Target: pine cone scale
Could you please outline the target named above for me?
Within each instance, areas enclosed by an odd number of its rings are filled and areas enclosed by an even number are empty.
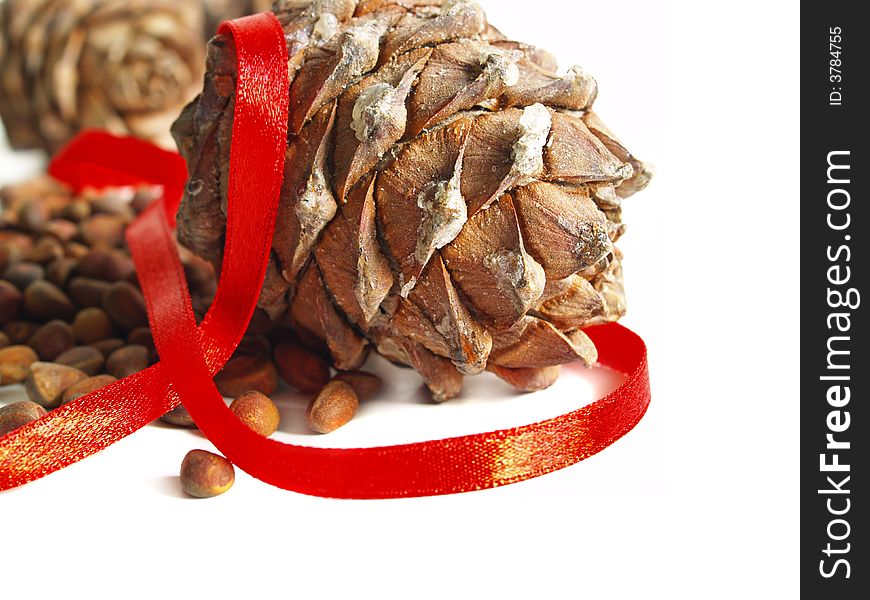
[[[273,247],[284,268],[282,272],[287,280],[292,282],[304,266],[323,229],[334,219],[338,205],[327,178],[327,151],[334,129],[335,103],[323,107],[313,120],[308,123],[305,134],[296,138],[288,150],[285,163],[285,177],[282,193],[282,199],[279,203],[276,230],[287,232],[287,236],[276,236],[273,240]]]
[[[404,135],[407,116],[406,100],[415,79],[425,65],[432,50],[422,49],[402,56],[388,69],[382,69],[349,88],[339,101],[335,150],[333,154],[337,193],[338,197],[343,199],[351,186],[377,165],[385,153]]]
[[[421,136],[403,148],[396,160],[379,175],[376,188],[376,207],[385,246],[397,264],[400,293],[407,296],[434,251],[451,241],[468,219],[463,201],[454,211],[450,183],[462,168],[464,143],[467,133],[467,122],[458,122]]]
[[[374,179],[370,177],[370,184],[363,186],[358,186],[339,210],[339,216],[332,220],[316,247],[315,255],[324,277],[324,281],[340,309],[348,316],[349,320],[366,329],[377,314],[378,309],[393,287],[393,272],[386,257],[382,253],[378,240],[375,221],[374,188]]]
[[[612,251],[612,243],[608,233],[608,224],[605,215],[599,211],[586,190],[570,190],[549,183],[539,182],[515,189],[514,197],[523,237],[531,255],[543,266],[548,280],[561,280],[596,264]]]

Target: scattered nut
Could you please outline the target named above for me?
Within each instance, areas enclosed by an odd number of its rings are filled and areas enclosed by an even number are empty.
[[[3,327],[3,331],[9,338],[12,344],[24,344],[39,330],[40,325],[30,321],[23,321],[17,320],[6,323]]]
[[[265,358],[248,355],[237,355],[230,359],[214,380],[217,387],[221,394],[226,397],[235,397],[253,389],[267,395],[274,393],[277,389],[278,383],[278,375],[274,365]]]
[[[36,202],[27,202],[22,204],[17,216],[18,226],[27,231],[34,233],[39,233],[43,231],[47,222],[51,217],[49,208],[42,203]]]
[[[125,345],[124,340],[116,338],[110,338],[108,339],[102,340],[89,344],[92,347],[98,350],[107,359],[111,354]]]
[[[77,260],[65,257],[60,257],[53,260],[46,268],[46,277],[48,281],[59,287],[63,288],[67,286],[68,281],[77,265]]]
[[[107,214],[97,214],[84,220],[80,225],[81,238],[87,245],[95,247],[114,247],[120,245],[123,240],[125,223],[115,215]]]
[[[25,254],[25,251],[17,245],[13,245],[8,242],[0,240],[0,274],[4,273],[8,267],[20,261]]]
[[[60,242],[53,237],[48,236],[40,239],[33,248],[29,254],[28,259],[32,262],[42,265],[46,265],[56,259],[64,256],[64,251]]]
[[[143,346],[137,345],[131,345],[120,348],[112,353],[108,358],[106,362],[106,371],[110,374],[120,379],[135,374],[148,368],[150,361],[149,353],[148,349]]]
[[[499,377],[520,391],[527,392],[539,391],[547,388],[554,384],[558,378],[560,373],[560,365],[541,368],[509,368],[492,365],[489,369]]]
[[[54,408],[60,405],[64,391],[73,385],[88,378],[86,374],[74,368],[45,362],[33,362],[30,367],[30,372],[25,381],[25,388],[30,399],[38,404],[47,408]]]
[[[42,361],[53,361],[60,355],[75,346],[75,340],[72,332],[72,328],[65,322],[60,320],[52,320],[47,323],[37,330],[30,339],[27,340],[27,344],[35,350]]]
[[[63,393],[62,400],[62,404],[65,404],[109,385],[117,381],[117,378],[110,375],[97,375],[84,380],[72,385]]]
[[[44,280],[39,280],[28,285],[23,295],[23,305],[28,314],[40,320],[62,319],[68,321],[72,320],[76,312],[75,306],[69,297],[59,288],[51,282]]]
[[[65,257],[78,260],[87,255],[90,250],[86,245],[77,242],[71,241],[64,244]]]
[[[79,311],[73,322],[72,328],[75,337],[78,342],[84,344],[89,344],[110,338],[113,332],[112,324],[106,312],[100,308],[94,307],[89,307]]]
[[[214,268],[211,263],[191,253],[183,263],[183,266],[188,284],[192,294],[214,297],[216,291],[216,278]]]
[[[183,404],[179,404],[176,408],[163,415],[160,420],[176,426],[189,428],[196,427],[196,424]]]
[[[234,480],[234,469],[231,463],[222,456],[203,450],[191,450],[185,457],[182,463],[180,471],[180,478],[183,490],[191,496],[199,498],[209,498],[222,494],[232,487]]]
[[[246,330],[245,335],[266,335],[273,326],[273,324],[267,313],[258,307],[254,312]]]
[[[14,318],[18,313],[21,303],[22,295],[19,289],[12,284],[4,280],[0,280],[0,324],[6,323]]]
[[[8,267],[3,274],[3,279],[13,284],[20,290],[25,290],[31,283],[45,278],[45,269],[40,265],[29,262],[18,262]]]
[[[106,360],[99,351],[89,346],[78,346],[64,352],[54,360],[57,364],[74,367],[90,376],[96,375],[102,368]]]
[[[267,337],[263,336],[245,336],[241,341],[237,348],[236,352],[240,354],[248,354],[257,356],[261,356],[265,358],[270,358],[272,354],[272,346]]]
[[[110,286],[109,282],[83,277],[78,277],[71,280],[68,287],[70,295],[75,302],[82,307],[100,307],[103,295]]]
[[[125,229],[141,209],[163,193],[158,187],[132,189],[74,192],[46,175],[32,181],[0,188],[0,348],[4,351],[0,365],[0,386],[26,382],[31,375],[30,393],[47,405],[56,405],[59,388],[67,384],[68,367],[91,378],[72,388],[67,398],[78,397],[122,377],[141,371],[158,359],[132,258],[124,243]],[[180,257],[191,289],[194,307],[202,317],[214,298],[216,280],[213,265],[179,244]],[[251,364],[245,359],[234,361],[223,377],[247,388],[270,392],[277,386],[278,377],[273,364]],[[265,359],[271,358],[271,346],[265,337],[248,345]],[[253,321],[265,331],[273,325],[264,312],[259,310]],[[191,424],[190,417],[180,408],[167,418]]]
[[[136,270],[131,258],[117,251],[98,248],[93,249],[79,260],[78,271],[79,275],[93,279],[98,279],[110,282],[129,279]]]
[[[26,424],[36,420],[47,414],[46,410],[41,406],[33,402],[23,401],[0,407],[0,437]]]
[[[149,327],[138,327],[131,331],[126,341],[130,344],[141,345],[149,349],[149,351],[153,351],[155,347],[152,335]]]
[[[0,248],[13,248],[19,250],[24,253],[29,252],[33,245],[33,239],[30,235],[20,232],[9,230],[0,230]]]
[[[131,208],[131,195],[128,189],[123,189],[119,188],[115,190],[105,190],[97,196],[88,197],[93,212],[100,213],[122,217],[124,221],[128,220],[133,217],[133,212]]]
[[[349,422],[353,417],[358,409],[359,399],[351,386],[342,381],[333,380],[326,384],[318,395],[312,401],[307,410],[307,421],[310,428],[319,433],[328,433],[334,431]]]
[[[78,233],[78,228],[76,224],[69,220],[60,218],[49,221],[45,228],[45,233],[52,236],[61,242],[68,242],[74,238]]]
[[[120,281],[111,285],[105,292],[102,299],[102,306],[110,317],[123,328],[128,331],[148,324],[147,312],[144,298],[141,292],[131,283],[124,281]]]
[[[263,436],[268,437],[277,431],[280,421],[280,414],[277,407],[269,397],[257,391],[248,391],[235,398],[230,406],[230,410],[244,423],[255,432]]]
[[[274,361],[282,379],[301,392],[314,393],[321,389],[330,380],[330,371],[329,364],[325,358],[309,350],[300,344],[292,341],[286,341],[279,344],[274,351]]]
[[[32,364],[39,360],[38,356],[34,350],[28,346],[18,345],[4,347],[0,349],[0,382],[4,385],[18,383],[22,383],[26,378]]]
[[[86,200],[83,199],[79,200],[75,200],[66,205],[60,212],[61,217],[77,224],[91,215],[91,208],[90,203]],[[77,229],[75,233],[79,233]]]
[[[371,373],[360,371],[344,371],[337,374],[332,380],[342,381],[351,386],[356,393],[359,401],[363,402],[375,396],[382,387],[382,382],[381,378]]]
[[[154,186],[150,188],[144,187],[137,189],[130,203],[130,207],[137,214],[142,212],[162,195],[162,188],[158,186]]]

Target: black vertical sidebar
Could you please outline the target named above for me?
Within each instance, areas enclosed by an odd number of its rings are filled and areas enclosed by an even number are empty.
[[[870,307],[870,293],[865,286],[869,267],[866,238],[870,235],[868,180],[870,176],[870,97],[865,79],[870,62],[867,42],[870,30],[859,14],[860,3],[815,2],[802,4],[800,47],[801,159],[799,174],[801,185],[801,416],[801,541],[800,556],[801,590],[809,598],[851,599],[868,597],[870,586],[870,562],[867,550],[870,539],[867,529],[868,496],[857,491],[868,488],[868,444],[870,440],[868,382],[870,378],[870,332],[865,315]]]

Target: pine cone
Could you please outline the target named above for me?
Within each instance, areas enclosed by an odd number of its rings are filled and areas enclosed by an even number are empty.
[[[465,0],[318,0],[313,3],[279,0],[274,7],[287,35],[292,78],[289,144],[272,256],[259,306],[275,321],[292,325],[306,340],[328,348],[337,369],[358,368],[372,346],[389,360],[418,369],[437,401],[458,395],[464,375],[488,369],[522,389],[538,389],[554,382],[554,367],[571,361],[596,362],[596,348],[580,328],[621,318],[625,309],[619,251],[612,245],[622,233],[621,200],[646,186],[651,172],[620,144],[590,109],[597,92],[596,81],[576,67],[558,78],[554,58],[545,51],[509,40],[488,24],[478,4]],[[182,242],[219,266],[221,259],[236,71],[232,45],[220,35],[210,42],[204,93],[184,111],[172,130],[189,166],[191,181],[177,217]]]
[[[220,24],[225,20],[233,19],[244,16],[267,11],[271,8],[272,0],[203,0],[206,11],[206,35],[210,37],[216,32]]]
[[[89,127],[104,128],[119,134],[131,134],[166,145],[174,145],[169,134],[170,125],[181,109],[198,91],[203,71],[204,43],[201,4],[169,0],[6,0],[0,7],[0,112],[12,146],[20,149],[38,147],[54,151],[80,130]]]

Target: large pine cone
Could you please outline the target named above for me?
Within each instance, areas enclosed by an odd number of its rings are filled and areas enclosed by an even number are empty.
[[[7,0],[0,5],[0,112],[12,146],[16,148],[43,148],[54,151],[82,129],[90,127],[104,128],[119,134],[131,134],[166,145],[174,145],[168,130],[181,108],[199,92],[204,60],[203,7],[195,2],[164,0]]]
[[[290,128],[285,175],[270,265],[259,306],[275,320],[289,323],[307,339],[324,344],[338,369],[358,368],[372,345],[387,359],[418,369],[437,401],[458,395],[464,375],[490,370],[525,390],[552,384],[559,364],[579,360],[592,365],[597,350],[580,328],[617,319],[625,313],[619,251],[612,245],[622,233],[620,201],[645,186],[651,173],[623,147],[590,109],[597,92],[595,80],[577,68],[558,78],[555,60],[545,51],[509,40],[488,24],[478,4],[465,0],[317,0],[313,3],[284,0],[274,4],[291,51]],[[219,266],[221,259],[234,98],[235,57],[231,41],[219,36],[211,41],[204,92],[184,112],[173,129],[192,176],[177,219],[182,242]]]

